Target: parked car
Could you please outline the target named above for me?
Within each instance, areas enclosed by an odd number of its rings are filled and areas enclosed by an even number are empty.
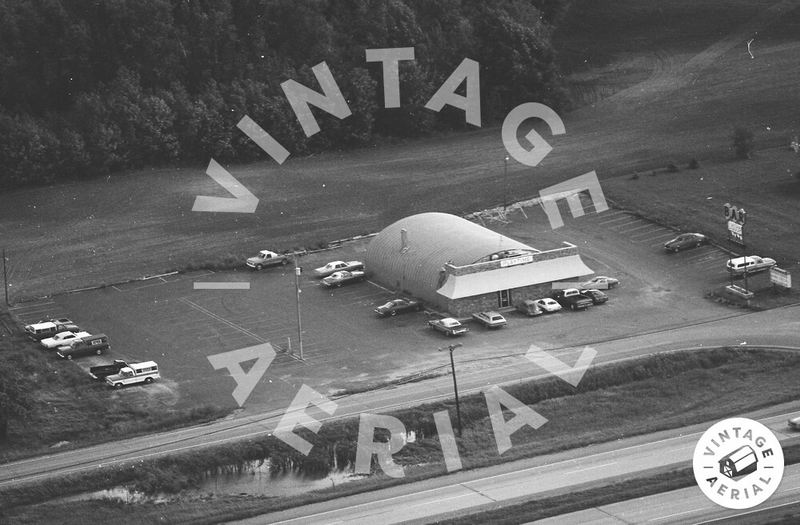
[[[422,311],[422,302],[405,298],[398,298],[389,301],[386,303],[375,308],[375,312],[380,316],[384,317],[389,316],[394,316],[398,314],[413,311]]]
[[[552,313],[560,311],[562,307],[558,302],[551,298],[542,298],[534,301],[541,310],[546,313]]]
[[[41,321],[25,326],[24,329],[29,338],[35,341],[40,341],[44,339],[52,337],[61,332],[67,331],[72,332],[77,332],[81,331],[78,325],[74,324],[68,319],[59,319],[55,320]]]
[[[322,285],[329,287],[338,287],[350,283],[362,281],[365,279],[365,273],[362,271],[340,271],[332,274],[322,280]]]
[[[686,249],[694,248],[708,243],[708,239],[705,235],[698,233],[683,233],[668,241],[664,245],[664,249],[673,252],[677,252]]]
[[[791,418],[788,420],[788,425],[790,429],[795,430],[800,430],[800,416],[796,416]]]
[[[449,318],[436,319],[428,321],[428,325],[434,329],[443,333],[448,336],[463,335],[469,331],[468,327],[465,326],[456,319],[447,317]]]
[[[73,340],[91,335],[90,333],[85,331],[77,332],[64,331],[56,334],[52,337],[41,340],[40,343],[45,349],[54,349],[58,347],[67,345]]]
[[[71,360],[76,357],[92,354],[101,355],[105,349],[110,348],[108,337],[104,334],[96,334],[74,340],[67,345],[59,347],[57,353],[59,357]]]
[[[593,300],[587,296],[581,294],[579,290],[575,288],[565,288],[567,289],[555,290],[550,297],[560,304],[563,308],[567,308],[571,310],[583,310],[593,305]]]
[[[541,315],[544,313],[537,303],[533,300],[527,299],[517,304],[516,309],[529,317]]]
[[[320,278],[326,277],[338,271],[347,271],[364,270],[364,264],[359,261],[334,261],[326,264],[325,266],[314,269],[313,271],[316,276]]]
[[[485,311],[472,314],[473,319],[482,324],[488,328],[499,328],[507,325],[507,320],[499,313],[495,311]]]
[[[753,273],[767,270],[776,265],[776,260],[764,257],[764,258],[754,255],[730,259],[729,259],[726,264],[728,271],[737,275],[741,275],[745,273]]]
[[[256,256],[248,258],[245,263],[249,267],[259,271],[266,267],[281,265],[285,265],[290,261],[290,257],[287,253],[282,255],[268,250],[260,250]]]
[[[602,304],[608,301],[608,296],[603,292],[599,290],[595,289],[581,289],[580,292],[583,295],[589,297],[592,301],[594,305]]]
[[[579,284],[578,288],[583,289],[607,289],[612,288],[618,286],[620,281],[615,278],[604,276],[597,276],[587,281]]]

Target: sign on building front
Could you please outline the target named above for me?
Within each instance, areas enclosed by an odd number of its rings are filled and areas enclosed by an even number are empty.
[[[791,273],[781,268],[775,267],[770,268],[770,280],[774,285],[788,289],[791,288]]]

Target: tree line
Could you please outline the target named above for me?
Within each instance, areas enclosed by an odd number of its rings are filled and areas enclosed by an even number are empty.
[[[4,187],[94,176],[124,169],[214,158],[224,162],[241,162],[264,158],[263,152],[235,127],[246,113],[294,154],[357,147],[386,136],[415,137],[439,130],[465,128],[463,111],[445,109],[439,114],[424,109],[425,103],[465,57],[480,63],[483,122],[498,121],[515,105],[536,100],[557,108],[567,100],[559,76],[550,35],[567,8],[567,0],[215,0],[0,0],[0,184]],[[353,114],[344,120],[319,113],[322,132],[306,138],[279,85],[288,78],[319,91],[312,67],[326,61]],[[384,109],[381,64],[365,62],[365,49],[414,46],[416,60],[400,63],[401,108]]]

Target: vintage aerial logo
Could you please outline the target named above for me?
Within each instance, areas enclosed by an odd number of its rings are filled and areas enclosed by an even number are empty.
[[[747,509],[763,503],[773,494],[780,484],[784,470],[784,459],[781,445],[773,433],[761,423],[745,418],[731,418],[719,422],[710,427],[702,436],[696,446],[693,458],[693,469],[696,482],[704,494],[712,501],[724,507],[734,509]]]

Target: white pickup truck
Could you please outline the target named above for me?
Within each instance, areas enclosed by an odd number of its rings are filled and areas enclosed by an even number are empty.
[[[138,363],[132,363],[122,367],[117,374],[107,376],[105,380],[108,385],[118,389],[126,385],[141,383],[150,383],[160,378],[158,366],[154,361],[149,361]]]

